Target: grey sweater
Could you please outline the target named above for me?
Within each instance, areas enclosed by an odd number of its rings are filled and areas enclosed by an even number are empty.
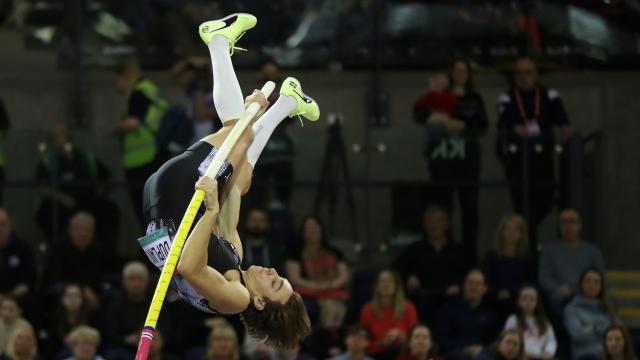
[[[572,358],[577,359],[586,355],[597,355],[601,354],[603,350],[602,343],[602,338],[607,328],[611,325],[612,321],[608,313],[600,309],[599,304],[599,300],[585,298],[581,296],[576,296],[566,307],[564,311],[564,323],[571,339]]]
[[[575,247],[571,247],[563,242],[558,242],[544,246],[541,254],[539,266],[539,282],[542,289],[548,293],[552,293],[561,285],[566,284],[570,286],[574,294],[579,293],[579,288],[578,284],[580,275],[587,267],[595,267],[604,272],[605,270],[605,264],[602,254],[598,248],[593,245],[580,241]]]

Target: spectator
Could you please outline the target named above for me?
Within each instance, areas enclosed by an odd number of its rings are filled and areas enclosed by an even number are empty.
[[[237,334],[233,328],[229,325],[222,325],[214,328],[211,332],[208,339],[205,360],[240,360],[240,352]]]
[[[448,238],[449,222],[445,210],[438,207],[428,207],[424,213],[423,220],[425,235],[424,239],[409,246],[397,257],[393,264],[394,268],[398,270],[405,282],[407,291],[409,296],[417,307],[419,317],[429,324],[436,324],[434,316],[444,301],[460,294],[460,284],[464,276],[466,265],[462,249]]]
[[[120,137],[123,150],[123,162],[126,178],[129,183],[129,191],[134,210],[140,222],[144,222],[142,214],[142,197],[144,184],[147,179],[156,169],[156,158],[157,152],[155,134],[159,129],[162,118],[170,106],[161,96],[158,87],[148,79],[144,78],[138,60],[132,59],[125,63],[117,75],[117,89],[127,95],[127,109],[125,117],[114,127]]]
[[[6,352],[5,352],[7,360],[32,360],[39,359],[38,353],[37,342],[34,330],[31,325],[27,324],[23,324],[16,328],[10,333]]]
[[[484,262],[483,269],[487,277],[490,296],[496,303],[501,316],[506,316],[513,311],[518,291],[527,283],[535,283],[535,270],[533,262],[529,255],[528,234],[526,222],[521,216],[514,214],[503,217],[496,232],[495,248],[486,255]]]
[[[309,216],[303,221],[302,234],[302,248],[291,256],[286,262],[286,268],[289,280],[297,292],[304,296],[307,302],[312,301],[316,303],[319,309],[319,325],[323,328],[334,329],[341,326],[346,310],[345,300],[347,296],[345,288],[350,277],[349,268],[339,252],[328,245],[323,227],[317,217]]]
[[[602,254],[598,248],[583,241],[581,237],[581,223],[579,214],[576,209],[565,209],[559,215],[559,230],[561,242],[547,245],[542,250],[539,267],[539,279],[541,287],[548,297],[554,314],[560,316],[563,307],[579,289],[579,277],[582,270],[589,267],[595,267],[601,271],[606,270]]]
[[[65,283],[73,282],[81,284],[83,290],[83,294],[91,309],[98,308],[99,300],[96,292],[100,287],[101,279],[103,275],[102,256],[103,254],[99,245],[94,239],[95,231],[95,219],[90,213],[80,212],[70,218],[68,232],[69,240],[55,244],[51,250],[45,275],[45,283],[50,285],[50,290],[57,294]]]
[[[22,318],[22,309],[16,297],[10,295],[2,297],[0,312],[0,319],[6,335],[5,343],[0,344],[0,348],[8,350],[12,333],[19,329],[30,325],[28,321]]]
[[[631,338],[626,328],[621,325],[611,325],[605,332],[603,339],[604,356],[602,358],[605,360],[636,360],[636,356]]]
[[[69,334],[73,329],[79,326],[85,326],[93,323],[92,312],[83,296],[82,286],[76,283],[69,283],[64,286],[60,300],[59,306],[53,318],[51,318],[47,333],[48,347],[48,354],[52,355],[57,353],[63,348]]]
[[[348,328],[345,340],[346,348],[346,352],[337,356],[330,358],[330,360],[372,360],[374,359],[366,355],[365,350],[367,349],[369,342],[367,328],[360,324],[354,324]]]
[[[40,157],[36,170],[36,180],[39,184],[38,190],[42,200],[35,216],[35,220],[45,234],[55,239],[64,232],[71,216],[80,210],[92,213],[97,220],[97,233],[101,236],[100,240],[103,245],[103,250],[108,252],[109,257],[115,256],[117,242],[112,240],[119,235],[119,211],[116,205],[105,197],[107,189],[106,183],[111,177],[110,172],[104,164],[91,153],[78,148],[73,142],[66,124],[58,122],[51,128],[51,146],[42,146]]]
[[[360,316],[360,321],[367,329],[370,335],[370,343],[367,349],[368,353],[378,360],[391,359],[396,357],[401,347],[405,345],[410,331],[418,322],[416,310],[412,302],[406,300],[401,280],[398,274],[391,270],[383,270],[378,275],[372,301],[363,307]]]
[[[222,124],[215,110],[211,91],[212,85],[212,75],[209,58],[192,56],[179,61],[171,69],[171,76],[189,98],[189,102],[185,110],[183,106],[173,107],[162,122],[161,128],[157,135],[160,154],[161,159],[167,159],[176,155],[187,149],[190,145],[215,132],[221,128]]]
[[[608,327],[616,320],[612,309],[607,299],[603,274],[598,268],[587,268],[580,277],[580,291],[566,307],[564,311],[564,323],[571,340],[571,351],[572,359],[595,359],[604,351],[602,340]]]
[[[97,355],[97,350],[101,340],[100,333],[95,329],[86,325],[82,325],[75,328],[68,336],[68,342],[73,351],[73,356],[66,359],[69,360],[104,360],[103,356]]]
[[[11,221],[8,213],[5,208],[0,208],[0,275],[0,294],[7,293],[22,299],[32,292],[36,274],[33,252],[28,243],[17,237],[13,231]]]
[[[505,330],[514,329],[519,331],[523,334],[524,342],[524,350],[527,358],[548,360],[554,358],[557,348],[557,343],[554,331],[551,323],[545,313],[544,308],[536,288],[532,286],[525,286],[520,291],[516,313],[509,317],[505,325]]]
[[[105,334],[108,344],[117,346],[119,348],[114,349],[115,354],[105,354],[108,359],[123,357],[127,358],[127,352],[134,353],[139,339],[140,330],[143,326],[151,298],[148,296],[149,284],[149,275],[148,270],[143,263],[137,261],[133,261],[126,264],[122,272],[123,278],[123,286],[124,294],[119,300],[113,303],[106,309],[105,330]]]
[[[497,342],[494,348],[487,350],[485,350],[475,359],[480,360],[524,360],[526,359],[524,350],[522,334],[517,330],[513,329],[503,331],[499,337]]]
[[[516,61],[514,75],[514,87],[499,96],[498,145],[498,155],[504,166],[506,178],[510,185],[511,198],[516,212],[528,215],[527,222],[529,224],[531,247],[533,254],[537,251],[536,229],[553,208],[555,195],[555,173],[554,165],[555,141],[554,126],[562,127],[564,136],[570,136],[572,131],[564,106],[558,92],[554,89],[548,89],[539,83],[536,63],[528,56]],[[524,183],[528,184],[526,191],[526,199],[522,197]],[[524,209],[524,204],[528,204],[528,209]]]
[[[436,347],[433,341],[430,329],[426,325],[418,324],[412,329],[408,343],[408,352],[402,356],[397,357],[396,360],[440,360],[441,358],[435,355],[436,351]]]
[[[294,119],[286,119],[277,125],[260,157],[260,165],[253,170],[253,187],[250,193],[249,203],[255,206],[266,207],[273,209],[285,208],[289,207],[294,178],[295,145],[287,131],[288,126],[297,121]],[[261,66],[257,81],[259,89],[265,82],[272,81],[279,85],[282,81],[278,67],[274,62],[268,61]],[[274,91],[268,100],[273,104],[277,99],[278,94]],[[274,194],[272,198],[267,198],[270,193]]]
[[[280,243],[277,239],[271,236],[269,215],[266,210],[259,208],[253,208],[247,214],[247,218],[245,224],[245,236],[243,236],[243,262],[242,267],[247,268],[252,265],[256,265],[274,269],[279,273],[283,273],[284,263],[286,255],[284,252],[284,244]]]
[[[458,359],[472,359],[479,355],[485,346],[495,339],[498,328],[495,313],[483,303],[487,291],[486,278],[480,269],[472,269],[468,274],[464,282],[463,296],[449,301],[441,310],[439,314],[439,326],[437,334],[445,358]]]
[[[477,182],[479,181],[481,152],[478,139],[486,132],[488,125],[484,102],[480,94],[475,91],[469,64],[463,60],[457,60],[452,65],[450,75],[452,82],[450,87],[452,94],[445,91],[439,92],[445,103],[451,102],[451,95],[454,95],[454,107],[449,111],[445,108],[445,115],[436,115],[433,110],[425,106],[417,106],[414,110],[415,120],[420,123],[427,123],[427,150],[426,154],[431,180],[453,186],[438,189],[442,199],[442,204],[450,213],[453,208],[453,194],[457,188],[462,218],[462,233],[463,247],[469,261],[475,264],[477,256],[478,200]]]

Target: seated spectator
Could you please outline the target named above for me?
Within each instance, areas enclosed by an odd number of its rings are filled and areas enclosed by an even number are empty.
[[[520,330],[512,329],[503,331],[499,337],[494,348],[483,350],[481,354],[475,360],[524,360],[528,358],[525,357],[522,334],[518,331]]]
[[[62,122],[56,122],[51,129],[51,145],[42,147],[36,170],[36,180],[39,184],[38,191],[42,201],[35,215],[36,222],[47,237],[63,236],[65,228],[73,214],[79,211],[85,211],[91,213],[96,219],[98,241],[103,245],[104,257],[112,258],[116,253],[116,242],[112,239],[119,235],[119,208],[107,198],[107,183],[112,175],[103,162],[90,152],[82,150],[74,143],[67,126]]]
[[[370,335],[370,342],[366,352],[378,360],[391,359],[396,357],[401,347],[405,345],[410,331],[418,322],[417,314],[413,303],[405,298],[403,287],[399,275],[391,270],[383,270],[378,275],[372,301],[363,307],[360,316],[360,321],[367,329]]]
[[[435,355],[435,345],[432,338],[430,329],[426,325],[418,324],[412,330],[408,342],[408,348],[405,354],[396,358],[396,360],[440,360],[441,358]]]
[[[106,358],[128,358],[134,354],[137,346],[140,334],[140,330],[143,326],[151,300],[148,294],[149,286],[149,273],[147,268],[143,263],[136,261],[132,261],[125,265],[123,272],[123,287],[124,293],[122,297],[106,308],[105,329],[104,335],[108,344],[117,347],[110,352],[105,354]]]
[[[220,326],[216,326],[210,333],[207,344],[207,350],[204,359],[209,360],[239,360],[241,357],[237,334],[231,325],[222,325]]]
[[[496,304],[501,316],[505,317],[513,311],[518,290],[528,283],[534,283],[535,278],[534,271],[534,265],[529,255],[528,232],[526,223],[522,217],[514,214],[503,217],[498,227],[496,235],[495,248],[486,255],[483,266],[489,286],[489,295]]]
[[[636,356],[631,338],[626,328],[621,325],[611,325],[605,332],[603,339],[604,356],[602,358],[605,360],[636,360]]]
[[[519,294],[516,313],[510,316],[505,325],[505,330],[515,329],[523,333],[525,354],[527,358],[548,360],[554,358],[557,348],[557,343],[554,331],[551,323],[545,313],[544,308],[536,288],[532,286],[526,286],[521,289]]]
[[[580,287],[579,279],[581,271],[589,267],[593,267],[605,272],[605,266],[602,254],[596,246],[584,242],[581,237],[581,223],[579,214],[576,209],[566,209],[561,212],[559,218],[560,242],[553,244],[545,245],[542,250],[538,271],[540,286],[549,298],[552,314],[560,316],[565,305],[578,291]]]
[[[429,325],[436,322],[435,315],[444,301],[460,294],[460,284],[464,276],[466,265],[464,253],[460,247],[448,238],[449,224],[447,213],[440,207],[428,207],[425,212],[423,218],[423,224],[426,235],[423,240],[410,245],[397,257],[393,264],[393,268],[397,269],[405,282],[408,295],[416,305],[420,317]]]
[[[5,208],[0,208],[0,275],[0,294],[10,294],[18,298],[23,298],[32,291],[36,275],[33,252],[29,244],[16,236],[13,232],[11,221],[8,213]]]
[[[92,312],[88,304],[83,297],[82,288],[79,284],[73,283],[69,283],[64,286],[60,300],[58,309],[50,320],[47,335],[48,348],[47,352],[50,356],[57,353],[63,348],[69,334],[76,327],[93,323]]]
[[[51,285],[50,291],[57,294],[61,290],[64,283],[74,282],[81,284],[84,296],[91,308],[97,308],[99,304],[99,299],[96,292],[99,288],[103,270],[101,249],[94,239],[95,231],[95,219],[90,213],[79,212],[70,219],[68,232],[69,240],[60,242],[53,245],[45,274],[45,283]]]
[[[272,237],[270,231],[271,229],[269,215],[266,210],[259,208],[253,208],[248,212],[242,239],[243,251],[243,262],[242,267],[247,268],[252,265],[274,268],[279,273],[283,273],[284,262],[286,255],[284,251],[284,244],[280,243],[276,238]]]
[[[37,345],[37,341],[33,327],[29,323],[23,324],[13,330],[9,335],[7,347],[5,354],[7,356],[2,360],[32,360],[39,359]]]
[[[4,344],[1,344],[0,347],[6,350],[8,349],[8,345],[10,341],[11,334],[15,331],[26,326],[30,326],[29,322],[22,317],[22,309],[16,297],[9,295],[2,298],[0,310],[0,321],[7,337]]]
[[[328,245],[323,227],[317,217],[309,216],[303,222],[302,235],[302,248],[290,256],[286,263],[287,275],[296,292],[300,293],[305,299],[315,301],[319,310],[319,324],[322,328],[333,329],[341,326],[346,310],[345,300],[348,294],[345,289],[350,277],[349,269],[340,252]]]
[[[571,341],[571,351],[572,359],[596,359],[604,350],[602,343],[602,339],[608,327],[616,320],[612,309],[607,299],[603,274],[598,268],[588,268],[581,274],[579,282],[581,286],[579,294],[574,297],[564,310],[564,323]]]
[[[484,304],[484,297],[487,291],[486,278],[480,269],[472,269],[468,274],[464,282],[462,297],[451,300],[443,306],[439,314],[439,324],[437,334],[445,359],[472,359],[479,355],[485,346],[491,343],[495,338],[498,328],[495,312]]]
[[[69,360],[103,360],[105,359],[96,353],[101,340],[100,333],[95,329],[86,325],[82,325],[75,328],[68,336],[68,342],[73,352],[73,356],[66,359]]]
[[[347,329],[346,338],[345,337],[346,352],[337,356],[330,358],[330,360],[372,360],[374,359],[366,355],[365,350],[367,349],[369,342],[367,328],[360,324],[354,324]]]

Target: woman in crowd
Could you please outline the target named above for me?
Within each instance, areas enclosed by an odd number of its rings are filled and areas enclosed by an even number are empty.
[[[535,268],[529,253],[529,244],[527,224],[521,216],[516,214],[512,214],[503,217],[498,226],[495,238],[495,248],[486,255],[484,262],[483,269],[487,277],[490,297],[496,302],[500,315],[505,316],[513,312],[517,293],[519,289],[527,283],[534,283]]]
[[[403,355],[396,358],[396,360],[440,360],[440,357],[435,356],[436,351],[430,329],[426,325],[418,324],[413,328],[409,337],[407,352]]]
[[[216,326],[210,333],[207,344],[207,349],[205,359],[208,360],[240,360],[240,351],[237,334],[233,328],[229,324]]]
[[[481,152],[479,139],[487,130],[488,124],[484,102],[481,96],[474,88],[469,64],[463,60],[457,60],[452,65],[450,71],[450,89],[431,89],[430,93],[419,99],[414,108],[415,121],[426,125],[426,149],[425,154],[431,179],[436,182],[453,186],[444,187],[437,189],[443,197],[438,202],[450,212],[452,210],[454,190],[458,192],[462,217],[462,242],[469,261],[473,264],[477,264],[478,194],[477,182],[479,181]],[[435,96],[435,101],[424,101]]]
[[[91,312],[88,304],[83,297],[82,288],[78,283],[69,283],[64,286],[57,311],[54,315],[50,322],[48,333],[49,342],[48,351],[49,354],[55,354],[63,348],[69,334],[74,328],[83,325],[89,325]]]
[[[378,360],[391,359],[395,358],[401,348],[406,342],[410,331],[418,322],[417,312],[412,302],[406,299],[399,275],[391,270],[383,270],[378,275],[372,301],[364,306],[361,311],[360,322],[367,328],[370,335],[370,341],[367,353]]]
[[[603,339],[603,347],[605,350],[603,357],[604,360],[636,360],[636,357],[631,338],[626,328],[621,325],[611,325],[605,332]]]
[[[504,330],[499,337],[495,345],[491,349],[485,350],[475,359],[478,360],[525,360],[523,338],[518,329]]]
[[[314,216],[310,216],[303,220],[301,249],[295,253],[286,262],[286,268],[288,277],[296,292],[300,293],[307,301],[314,300],[319,310],[319,318],[317,322],[322,328],[335,329],[341,326],[346,310],[345,300],[347,296],[345,288],[349,280],[349,268],[339,252],[328,245],[324,229],[319,219]],[[314,308],[312,303],[309,309],[311,315]]]
[[[602,343],[602,339],[607,329],[615,320],[612,309],[608,302],[605,290],[604,277],[601,271],[596,268],[589,268],[582,272],[579,282],[580,286],[580,292],[566,307],[564,311],[564,323],[570,337],[571,343],[572,359],[593,359],[600,355],[604,350]]]
[[[530,359],[539,359],[548,360],[554,358],[557,348],[557,343],[554,331],[550,321],[546,315],[541,301],[539,297],[539,293],[535,287],[531,286],[526,286],[521,289],[518,297],[516,313],[509,316],[505,325],[505,330],[515,329],[523,333],[525,354]]]
[[[68,335],[67,341],[73,352],[73,356],[66,360],[103,360],[105,359],[96,353],[101,340],[98,330],[85,325],[80,325],[71,331]]]
[[[32,360],[39,359],[38,355],[37,340],[32,326],[28,324],[21,324],[14,328],[9,335],[5,356],[1,359],[6,360]]]
[[[2,322],[3,331],[6,335],[5,341],[0,347],[6,350],[9,342],[9,337],[15,330],[26,326],[30,326],[29,322],[22,317],[22,309],[17,298],[10,296],[3,296],[0,305],[0,322]]]

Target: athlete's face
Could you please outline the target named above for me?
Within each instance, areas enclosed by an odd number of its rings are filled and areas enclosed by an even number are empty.
[[[255,307],[261,310],[264,306],[263,298],[267,298],[271,301],[277,302],[284,305],[289,299],[293,292],[292,286],[287,279],[280,277],[276,271],[272,268],[266,268],[258,266],[252,266],[247,269],[248,277],[246,280],[248,289],[251,294]]]

